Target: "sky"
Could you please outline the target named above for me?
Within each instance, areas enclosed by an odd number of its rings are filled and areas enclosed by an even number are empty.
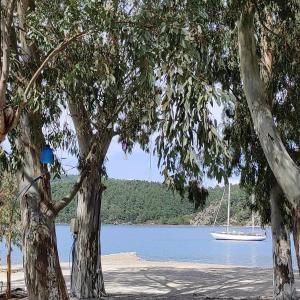
[[[119,143],[118,145],[118,139],[116,136],[112,141],[108,151],[106,166],[107,173],[109,178],[132,180],[141,180],[159,182],[164,182],[157,165],[158,160],[156,156],[150,156],[150,154],[144,152],[137,144],[133,149],[132,154],[125,155]],[[67,174],[77,174],[76,165],[77,167],[77,159],[71,156],[66,152],[59,149],[55,149],[55,154],[58,159],[60,159],[65,170],[69,170]],[[222,107],[215,104],[211,109],[212,116],[219,122],[221,121],[221,117]],[[209,187],[213,187],[218,184],[216,180],[205,177],[203,181],[204,186]],[[229,180],[233,184],[239,183],[239,177],[233,177]],[[68,123],[73,121],[65,112],[63,117]],[[3,145],[4,149],[9,151],[9,144],[6,140]],[[152,142],[154,145],[154,137]]]
[[[127,158],[121,149],[121,145],[117,144],[117,139],[114,139],[108,153],[107,170],[109,178],[124,179],[136,179],[150,181],[163,182],[163,178],[161,175],[157,166],[157,157],[153,156],[144,152],[137,145],[134,149],[132,155],[127,155]],[[203,182],[205,186],[212,187],[216,186],[218,184],[216,180],[205,177]],[[229,181],[233,184],[238,183],[240,178],[234,177]]]
[[[121,145],[117,141],[117,136],[112,141],[108,152],[106,164],[107,173],[109,178],[131,180],[141,180],[157,182],[163,182],[163,177],[161,175],[157,165],[158,161],[157,157],[144,152],[137,144],[134,148],[132,154],[125,155],[121,148]],[[61,160],[63,165],[66,170],[76,166],[77,162],[76,158],[69,156],[66,152],[58,150],[56,153],[57,157]],[[204,185],[208,187],[215,187],[218,183],[216,180],[205,177],[203,181]],[[233,184],[239,183],[239,177],[232,177],[229,181]],[[76,169],[72,169],[68,174],[76,174]],[[223,186],[223,183],[219,184]]]
[[[159,182],[163,182],[163,179],[157,166],[158,159],[155,156],[150,158],[150,154],[145,153],[138,145],[135,146],[132,154],[125,157],[124,153],[121,148],[121,145],[117,143],[117,138],[114,138],[108,152],[108,160],[106,164],[108,176],[111,178],[120,179],[126,179],[130,180],[135,179],[142,180]],[[219,106],[215,103],[210,109],[213,117],[220,123],[221,121],[221,115],[223,107]],[[219,183],[215,179],[211,179],[206,177],[203,180],[204,186],[213,187]],[[239,177],[235,176],[228,181],[233,184],[238,184],[240,179]],[[154,145],[154,137],[152,143]],[[220,185],[224,185],[221,182]]]

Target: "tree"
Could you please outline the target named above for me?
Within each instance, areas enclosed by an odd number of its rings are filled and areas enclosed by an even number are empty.
[[[102,181],[105,174],[104,164],[107,151],[113,137],[118,135],[125,151],[131,151],[133,143],[137,141],[146,149],[153,122],[148,122],[147,114],[155,114],[155,108],[154,101],[156,96],[155,83],[152,74],[153,70],[150,43],[145,41],[144,34],[149,25],[136,18],[136,3],[129,11],[125,1],[117,1],[112,5],[105,8],[101,3],[96,10],[87,5],[89,12],[88,17],[92,19],[98,15],[102,17],[101,22],[104,26],[98,25],[99,30],[94,33],[87,34],[80,44],[71,46],[65,57],[57,62],[64,68],[57,68],[58,72],[56,87],[51,94],[62,103],[67,103],[75,127],[79,150],[79,163],[80,165],[94,144],[97,150],[94,154],[94,167],[89,173],[83,183],[78,196],[77,219],[77,231],[74,245],[73,266],[71,280],[71,292],[78,297],[98,297],[105,294],[99,249],[101,195],[104,188]],[[65,33],[61,30],[62,22],[52,23],[52,33],[39,25],[47,20],[50,9],[58,20],[62,20],[66,14],[61,9],[61,4],[44,3],[39,12],[39,23],[34,24],[42,31],[49,41],[59,38]],[[82,4],[74,2],[69,8],[66,23],[76,24],[87,17],[82,9]]]
[[[248,105],[256,132],[258,136],[263,150],[270,167],[274,174],[285,195],[293,208],[297,210],[300,203],[300,189],[298,184],[300,181],[300,170],[296,163],[289,154],[283,142],[274,122],[272,113],[269,106],[265,91],[266,89],[260,75],[260,71],[256,55],[256,47],[254,35],[254,17],[256,9],[254,4],[250,2],[244,6],[238,25],[239,41],[239,52],[241,63],[241,75],[244,85],[243,85]],[[283,7],[292,13],[291,17],[292,21],[295,17],[297,3],[290,11],[287,6]]]
[[[14,177],[11,173],[4,173],[0,175],[1,182],[0,189],[0,228],[0,242],[4,237],[6,243],[7,259],[6,263],[7,267],[7,281],[6,296],[8,300],[11,296],[11,260],[12,244],[20,245],[19,217],[19,212],[16,207],[17,203],[16,202],[17,190]]]
[[[30,299],[67,299],[68,297],[65,283],[61,272],[57,250],[54,220],[59,211],[65,207],[73,199],[90,170],[94,160],[95,147],[92,145],[87,155],[82,161],[81,166],[82,170],[81,175],[68,194],[59,201],[54,202],[51,197],[50,173],[47,165],[40,162],[40,154],[46,142],[55,145],[61,143],[61,137],[64,132],[56,125],[61,111],[56,102],[52,100],[50,91],[54,88],[55,69],[45,70],[45,66],[51,58],[66,47],[70,42],[83,35],[82,31],[68,38],[64,37],[63,42],[57,41],[58,47],[46,44],[44,38],[38,34],[38,38],[30,31],[34,28],[35,22],[39,22],[39,10],[43,6],[36,6],[34,1],[24,1],[17,2],[17,9],[16,20],[12,24],[9,39],[14,64],[10,65],[8,81],[4,86],[6,94],[5,102],[10,108],[17,104],[18,110],[12,110],[16,120],[20,121],[17,129],[9,134],[13,152],[12,166],[20,171],[18,177],[21,202],[20,204],[22,217],[22,246],[24,257],[24,271],[28,294]],[[43,131],[52,124],[55,131],[45,137]],[[60,168],[57,160],[51,171],[56,171]],[[89,24],[83,17],[82,22],[87,25],[87,31],[90,30]],[[73,29],[68,27],[67,37]],[[47,21],[51,23],[54,20],[48,17]],[[9,130],[18,124],[14,122],[14,126],[9,126]],[[62,31],[66,32],[67,27],[63,27]],[[8,130],[4,130],[4,138]],[[22,158],[17,161],[16,157]],[[40,25],[45,26],[47,22]]]
[[[255,4],[248,6],[243,2],[220,2],[201,3],[194,1],[187,3],[175,3],[166,1],[167,12],[163,12],[165,16],[172,17],[172,12],[176,13],[176,20],[182,21],[180,28],[184,28],[192,36],[194,41],[185,46],[184,55],[193,55],[198,64],[193,66],[197,72],[193,76],[199,80],[205,77],[206,81],[202,88],[202,100],[215,85],[221,84],[225,95],[225,114],[236,118],[235,113],[242,105],[244,98],[243,88],[247,99],[252,95],[251,101],[255,102],[255,107],[249,105],[253,120],[255,131],[262,130],[268,130],[270,124],[286,138],[283,144],[280,140],[285,159],[277,156],[278,164],[286,162],[291,155],[296,163],[298,154],[299,137],[291,133],[293,128],[298,128],[299,112],[297,102],[297,86],[299,71],[293,66],[298,66],[297,42],[297,4],[288,5],[272,2],[259,3],[258,12],[267,12],[255,22],[259,51],[254,46],[253,20]],[[268,189],[274,185],[265,185],[266,178],[260,175],[270,176],[264,156],[260,150],[260,157],[252,155],[256,152],[255,146],[260,148],[260,143],[265,143],[262,149],[270,151],[272,144],[268,142],[274,138],[273,132],[269,137],[265,131],[259,136],[260,142],[250,135],[255,135],[251,121],[247,117],[248,111],[243,115],[239,115],[240,120],[239,127],[231,132],[226,128],[221,134],[228,143],[227,148],[229,155],[223,156],[218,154],[217,148],[210,147],[211,142],[204,138],[209,131],[216,132],[216,126],[207,131],[208,125],[213,123],[205,119],[206,113],[199,116],[199,98],[187,97],[183,99],[179,97],[174,97],[162,120],[161,128],[165,128],[164,135],[165,141],[160,135],[158,151],[165,161],[166,170],[180,171],[189,175],[198,172],[197,165],[191,165],[189,159],[182,159],[192,152],[201,154],[201,159],[198,165],[202,166],[202,170],[218,178],[227,177],[239,166],[246,171],[242,176],[246,174],[250,175],[252,182],[247,182],[253,187],[256,183],[256,179],[263,181],[263,185]],[[298,190],[297,179],[299,167],[289,159],[293,171],[288,175],[294,191]],[[256,59],[257,52],[266,69],[261,71],[264,75],[272,71],[271,78],[264,83],[261,78]],[[241,77],[240,73],[237,49],[238,41],[234,29],[234,24],[244,9],[239,25],[239,46],[241,62]],[[293,279],[291,265],[286,261],[285,269],[290,271],[289,276],[279,279],[292,287],[288,290],[293,291]],[[281,232],[276,229],[275,235],[279,234],[278,248],[286,235],[286,224],[282,224]],[[172,42],[172,49],[178,50],[181,41],[179,30],[176,35]],[[232,141],[238,138],[233,134],[240,129],[242,141],[236,141],[237,145],[236,151],[232,151]],[[275,128],[271,111],[266,103],[273,105],[276,118],[277,128]],[[277,284],[281,289],[276,297],[285,297],[284,285]],[[181,187],[184,180],[175,173],[173,177]],[[290,201],[297,192],[290,199],[288,207],[297,212],[294,200]],[[265,20],[275,20],[271,29],[265,25]],[[282,114],[288,110],[292,118],[288,120]],[[180,76],[181,68],[174,71],[177,81]],[[276,256],[282,253],[274,246],[277,262],[281,259]],[[257,95],[265,102],[263,107],[257,100]],[[272,56],[278,57],[277,62],[272,66]],[[173,95],[185,89],[179,86]],[[173,62],[172,57],[167,61],[176,66],[177,61]],[[285,175],[285,171],[281,170],[281,180]],[[273,34],[273,27],[278,30],[277,34]],[[285,54],[286,49],[295,55]],[[292,297],[293,293],[287,292],[287,297]],[[274,271],[281,267],[276,263]],[[275,175],[277,181],[281,185],[279,177]],[[200,34],[194,34],[199,27]],[[277,134],[275,144],[279,145]],[[175,111],[182,106],[182,111]],[[299,224],[295,217],[294,224]],[[266,120],[270,123],[266,128]],[[200,127],[200,132],[194,130]],[[173,53],[170,49],[166,53]],[[265,128],[258,129],[258,125]],[[289,18],[287,23],[284,18]],[[166,121],[171,119],[170,124]],[[263,200],[261,206],[265,205]],[[289,284],[286,279],[290,280]]]
[[[278,183],[281,187],[292,211],[294,225],[293,230],[296,253],[299,267],[299,212],[300,191],[298,183],[300,178],[299,159],[299,137],[293,129],[298,124],[294,117],[299,118],[299,110],[292,107],[297,101],[297,84],[299,80],[299,72],[297,68],[299,60],[299,51],[295,48],[297,37],[299,33],[299,25],[298,19],[299,4],[295,3],[291,5],[277,5],[273,3],[265,8],[266,12],[266,20],[263,31],[270,31],[272,35],[277,37],[277,44],[270,44],[271,35],[266,36],[264,43],[260,44],[260,51],[265,62],[264,66],[267,72],[272,72],[273,68],[280,66],[279,73],[282,77],[274,77],[271,85],[262,77],[256,55],[256,46],[254,38],[254,17],[256,12],[261,19],[259,12],[260,8],[253,3],[249,2],[244,7],[239,22],[239,53],[241,61],[241,74],[244,84],[244,89],[248,106],[252,116],[253,124],[265,156],[272,171]],[[278,39],[278,33],[274,32],[275,25],[279,34],[285,31],[289,33],[286,39]],[[294,55],[285,57],[284,49],[288,49],[288,53],[293,53],[293,49],[295,49]],[[285,293],[284,287],[282,283],[278,297]],[[278,109],[285,109],[284,119],[282,114],[278,116]],[[275,104],[277,114],[273,113],[271,107]],[[273,57],[278,57],[276,62],[273,67]],[[286,120],[288,110],[291,117]],[[276,14],[276,21],[272,19]],[[278,118],[275,124],[274,117]]]
[[[271,221],[273,237],[274,296],[279,299],[283,297],[293,298],[294,290],[293,272],[290,261],[286,255],[290,256],[290,234],[291,228],[289,220],[292,214],[293,224],[297,223],[293,208],[280,194],[276,179],[274,178],[264,154],[250,118],[246,100],[241,92],[243,85],[233,91],[237,101],[232,106],[228,105],[226,109],[231,118],[224,130],[225,137],[234,151],[233,156],[233,165],[241,171],[241,183],[248,188],[249,192],[256,192],[256,207],[262,216],[263,223],[266,224]],[[295,94],[293,81],[298,72],[291,65],[291,61],[295,60],[297,56],[289,56],[287,52],[294,53],[293,47],[297,47],[293,41],[295,34],[295,23],[291,22],[286,22],[280,18],[276,18],[276,26],[269,14],[276,14],[276,9],[266,6],[264,9],[260,8],[259,20],[255,23],[260,29],[257,39],[257,44],[260,45],[261,79],[265,87],[265,95],[270,110],[277,121],[277,129],[289,154],[297,162],[297,145],[299,141],[299,135],[293,128],[297,127],[299,111],[292,108],[298,102]],[[293,230],[296,252],[298,254],[297,230]],[[289,41],[283,38],[285,32],[289,32],[290,37]],[[269,29],[276,27],[276,32]],[[288,76],[292,81],[285,81]],[[278,196],[274,191],[270,194],[271,190],[277,191]],[[239,86],[238,81],[233,86]],[[271,204],[265,199],[270,199]],[[299,265],[299,254],[297,258]],[[285,93],[286,89],[290,92]]]
[[[28,294],[30,299],[52,299],[57,298],[64,299],[68,299],[66,288],[60,267],[56,244],[56,240],[54,222],[54,218],[58,211],[56,206],[51,200],[50,176],[47,165],[40,163],[40,154],[45,142],[42,130],[43,125],[47,123],[37,102],[34,102],[30,108],[20,116],[20,122],[19,131],[12,139],[13,149],[18,151],[21,155],[22,159],[18,178],[19,182],[19,190],[22,192],[20,205],[22,217],[22,246],[24,258],[24,271]],[[39,65],[40,55],[35,43],[29,43],[27,35],[28,29],[27,14],[34,12],[34,2],[23,1],[18,3],[17,11],[18,15],[18,26],[15,30],[15,34],[18,40],[14,45],[15,58],[18,63],[14,69],[11,69],[11,89],[10,100],[13,101],[21,97],[25,87],[28,83],[28,77],[34,74],[35,66]],[[22,77],[22,81],[18,82],[16,74]],[[39,88],[36,86],[35,91],[35,96]],[[34,100],[41,100],[37,96]]]
[[[14,107],[7,99],[7,94],[10,90],[8,87],[9,74],[11,66],[11,53],[12,47],[16,48],[16,33],[13,28],[14,24],[13,19],[17,1],[5,1],[1,2],[1,63],[0,92],[0,144],[4,141],[9,132],[13,130],[17,126],[23,111],[28,105],[31,91],[40,75],[52,59],[65,49],[68,45],[80,38],[92,29],[81,32],[77,32],[70,36],[65,37],[53,50],[49,52],[37,68],[32,74],[31,78],[27,80],[27,85],[24,89],[20,102]],[[24,84],[24,78],[17,79]],[[29,1],[32,6],[35,1]],[[26,6],[30,5],[26,1]]]
[[[155,96],[155,86],[152,73],[150,50],[147,46],[142,44],[142,39],[138,36],[143,33],[139,23],[135,29],[131,22],[135,24],[133,12],[126,13],[126,2],[120,1],[115,3],[111,9],[111,23],[103,30],[104,40],[94,35],[91,39],[69,53],[70,62],[77,67],[70,70],[74,77],[66,79],[64,90],[67,94],[68,105],[77,134],[80,158],[84,157],[92,141],[96,139],[98,148],[96,166],[86,179],[79,193],[76,218],[78,229],[75,240],[74,250],[71,288],[74,295],[78,297],[98,297],[105,294],[99,251],[100,239],[100,214],[102,193],[105,188],[102,183],[105,172],[105,157],[113,137],[118,136],[125,152],[130,151],[134,142],[139,141],[144,147],[148,142],[151,129],[145,119],[151,111],[150,104]],[[77,84],[77,80],[81,78],[84,73],[83,86]]]
[[[296,299],[296,291],[294,283],[294,278],[291,254],[290,237],[290,231],[286,222],[283,218],[284,214],[281,212],[284,211],[282,196],[282,192],[277,184],[272,187],[270,195],[271,209],[272,242],[273,248],[273,262],[274,294],[274,299]]]
[[[16,1],[1,1],[1,67],[0,90],[0,143],[4,140],[9,128],[13,122],[13,116],[12,110],[6,107],[6,99],[7,83],[9,74],[11,42],[11,30],[13,19],[13,15],[15,8]]]

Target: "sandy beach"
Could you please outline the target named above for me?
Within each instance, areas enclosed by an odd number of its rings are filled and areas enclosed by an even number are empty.
[[[200,299],[272,299],[272,269],[250,268],[243,267],[181,262],[176,262],[170,261],[166,262],[152,261],[147,261],[140,258],[134,253],[122,253],[104,256],[102,260],[106,291],[109,295],[108,299]],[[23,272],[21,266],[14,266],[13,278],[13,288],[18,287],[24,288]],[[62,263],[63,273],[68,285],[70,280],[70,263]],[[5,282],[6,278],[5,270],[1,270],[0,275],[0,281]],[[295,273],[298,296],[300,292],[299,278],[297,273]]]

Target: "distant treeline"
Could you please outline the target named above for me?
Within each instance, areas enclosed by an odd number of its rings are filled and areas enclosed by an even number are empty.
[[[212,224],[223,192],[223,188],[217,187],[209,189],[209,195],[204,210],[194,211],[194,204],[189,202],[186,198],[182,199],[179,194],[170,190],[162,184],[158,183],[134,180],[121,180],[107,179],[104,184],[108,188],[103,192],[102,207],[102,223],[113,224],[127,223],[138,224],[154,223],[157,224]],[[232,224],[243,225],[249,223],[250,213],[248,198],[244,192],[236,185],[232,187],[231,200],[231,204]],[[76,180],[75,176],[69,176],[55,182],[52,188],[54,199],[59,199],[65,195],[70,188],[71,184]],[[71,218],[75,216],[76,202],[75,200],[58,215],[57,222],[64,223],[69,223]],[[227,206],[225,201],[221,207],[217,223],[221,224],[225,222],[227,214]]]

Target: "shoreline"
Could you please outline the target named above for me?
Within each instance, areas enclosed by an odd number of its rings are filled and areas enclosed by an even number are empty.
[[[130,255],[128,256],[133,256],[138,260],[143,262],[156,263],[179,264],[198,266],[203,267],[220,268],[225,269],[240,268],[251,269],[268,270],[272,270],[272,267],[260,267],[256,266],[238,265],[223,264],[205,263],[194,261],[185,260],[187,261],[170,260],[148,259],[142,257],[137,254],[137,252],[115,252],[117,253],[106,254],[101,256],[102,259],[112,258],[120,256],[125,256]],[[23,265],[21,264],[13,264],[12,267],[12,272],[16,271],[17,270],[23,270]],[[72,262],[70,261],[62,261],[60,262],[61,266],[66,266],[64,265],[68,264],[71,266]],[[6,271],[6,264],[2,264],[0,267],[0,273]],[[294,269],[295,273],[298,270]]]
[[[105,255],[102,258],[103,271],[106,289],[110,299],[141,299],[145,297],[150,299],[154,298],[169,299],[202,299],[204,296],[207,299],[272,299],[272,269],[258,268],[252,268],[240,266],[234,266],[185,262],[163,261],[151,261],[142,259],[133,252]],[[24,288],[23,272],[19,265],[14,265],[15,272],[12,275],[12,288],[19,287]],[[70,266],[72,265],[65,261],[61,266],[68,288],[70,283]],[[0,273],[0,281],[6,281],[6,273],[2,270]],[[300,292],[299,282],[296,282],[298,293]]]
[[[114,257],[120,255],[134,255],[138,261],[139,260],[151,263],[162,263],[181,264],[185,264],[197,266],[206,266],[214,268],[216,267],[219,268],[238,268],[255,269],[268,270],[272,270],[272,267],[249,266],[245,265],[220,264],[216,263],[208,263],[196,261],[186,260],[174,260],[170,259],[166,260],[154,259],[150,259],[144,258],[138,255],[137,252],[115,252],[117,253],[106,254],[101,256],[101,259],[104,259]],[[16,269],[21,270],[19,269],[23,269],[23,265],[20,263],[16,264],[12,264],[12,272]],[[0,274],[6,270],[6,264],[1,264],[0,267]],[[72,262],[70,261],[60,261],[60,265],[70,264],[71,266]],[[294,269],[294,272],[298,272],[297,269]]]
[[[158,226],[180,227],[205,227],[222,228],[226,228],[227,226],[228,225],[223,225],[213,226],[213,224],[209,225],[204,225],[206,224],[201,225],[189,224],[169,224],[149,223],[118,223],[114,224],[108,223],[102,223],[101,226],[116,226],[120,225],[136,226],[149,226],[153,227]],[[253,227],[250,225],[230,225],[230,227],[235,228],[246,228],[250,229]],[[263,228],[260,226],[254,226],[254,228],[264,230],[270,228],[270,226],[268,225]],[[68,223],[55,223],[55,225],[60,226],[70,226],[70,224]]]

